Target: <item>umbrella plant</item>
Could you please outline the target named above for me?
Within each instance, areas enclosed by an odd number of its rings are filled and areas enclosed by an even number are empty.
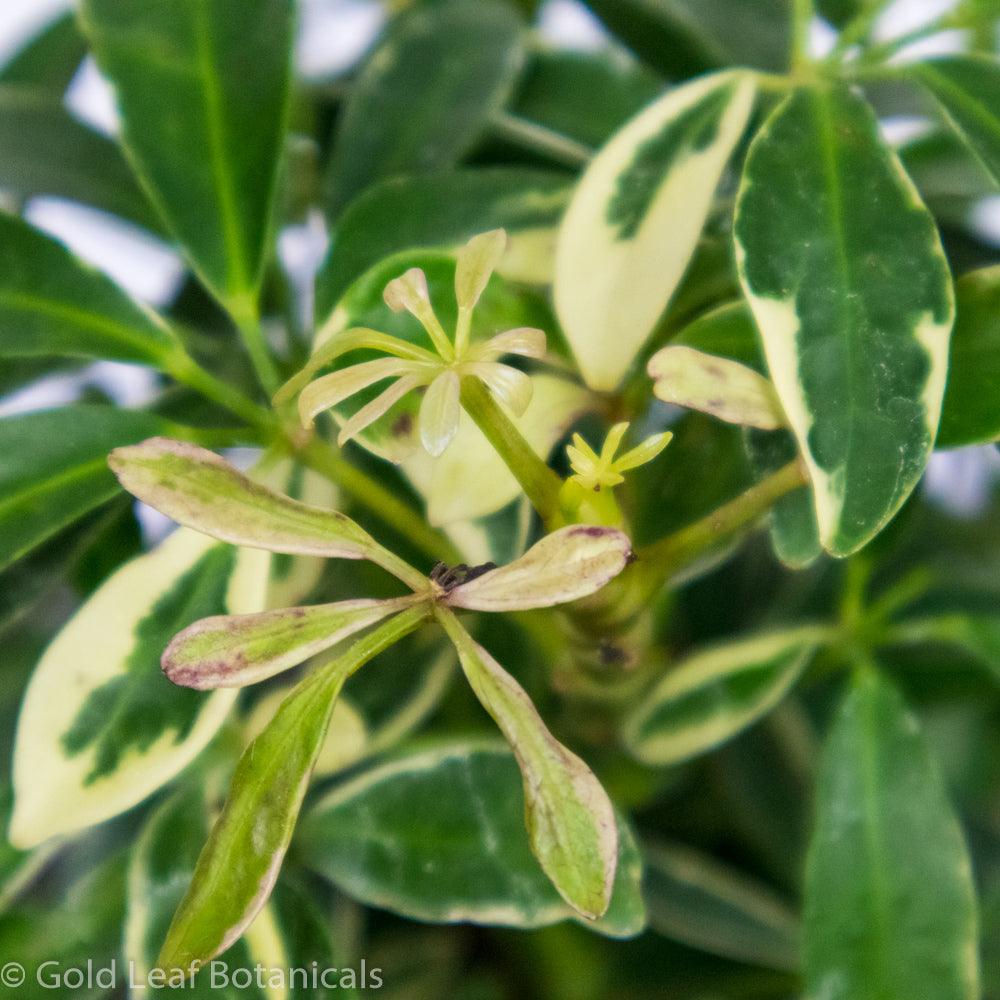
[[[0,66],[0,630],[4,643],[0,973],[6,987],[78,989],[105,997],[168,985],[248,996],[330,995],[746,998],[967,1000],[1000,995],[1000,476],[1000,270],[989,212],[1000,180],[1000,70],[995,2],[960,0],[935,12],[876,0],[588,0],[575,5],[597,41],[582,51],[552,41],[560,5],[523,0],[369,0],[379,25],[366,52],[324,70],[309,65],[316,5],[284,0],[80,0]],[[111,217],[177,255],[178,285],[153,304],[82,259],[39,220],[51,198]],[[66,89],[89,57],[116,99],[113,134],[95,131],[68,109]],[[93,361],[149,373],[141,404],[121,406]],[[66,405],[36,407],[59,378],[72,388]],[[296,261],[319,232],[323,251]]]

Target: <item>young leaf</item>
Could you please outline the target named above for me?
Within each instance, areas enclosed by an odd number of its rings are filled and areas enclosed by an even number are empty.
[[[16,800],[9,838],[20,847],[33,846],[50,837],[80,830],[131,808],[185,768],[211,740],[228,713],[237,692],[224,690],[208,696],[173,686],[160,671],[159,657],[172,635],[206,614],[252,612],[261,607],[238,603],[236,595],[263,593],[266,587],[237,579],[241,572],[261,573],[259,565],[235,571],[236,551],[190,531],[179,530],[153,551],[124,565],[97,590],[56,637],[35,669],[23,703],[16,738],[14,772]]]
[[[335,214],[371,182],[402,174],[428,172],[452,166],[473,144],[493,113],[501,109],[513,86],[523,58],[523,25],[509,4],[486,0],[470,5],[462,0],[443,0],[430,6],[419,5],[400,14],[389,26],[381,44],[372,53],[351,90],[337,134],[328,177],[329,211]]]
[[[114,450],[107,461],[127,491],[182,524],[223,541],[283,553],[351,559],[366,559],[395,566],[397,561],[356,524],[339,512],[311,507],[255,483],[217,455],[199,447],[164,438],[154,438],[139,445]]]
[[[996,183],[1000,186],[1000,65],[994,56],[956,55],[915,62],[908,70],[935,98],[952,127]]]
[[[157,0],[83,0],[80,20],[101,68],[116,90],[125,148],[150,197],[207,287],[233,312],[244,318],[256,308],[256,298],[270,239],[273,208],[285,135],[294,19],[292,0],[207,0],[165,4]]]
[[[740,640],[699,653],[673,667],[625,720],[622,737],[631,753],[646,764],[660,766],[679,763],[723,743],[759,719],[782,699],[804,670],[824,635],[819,627],[805,626]]]
[[[50,356],[73,356],[127,361],[161,367],[176,348],[175,339],[159,319],[134,302],[109,279],[77,260],[63,245],[15,217],[0,212],[0,357]]]
[[[603,788],[584,762],[552,737],[525,691],[484,648],[475,642],[449,610],[440,606],[435,613],[457,649],[462,668],[477,697],[498,725],[513,750],[522,773],[525,803],[525,819],[533,853],[563,899],[583,916],[594,920],[608,911],[618,855],[618,837],[613,808]]]
[[[359,900],[421,921],[478,923],[530,929],[581,916],[561,899],[534,859],[524,826],[522,783],[516,761],[503,742],[458,739],[430,749],[405,754],[368,770],[331,791],[304,816],[295,838],[295,848],[304,863]],[[640,932],[646,922],[641,889],[641,859],[627,823],[618,818],[620,854],[610,905],[603,918],[585,923],[592,930],[614,937],[627,937]]]
[[[773,387],[770,382],[751,368],[734,361],[681,345],[668,345],[653,355],[647,366],[648,373],[654,382],[653,393],[662,401],[702,411],[727,422],[769,430],[784,426],[785,419]]]
[[[755,86],[752,74],[728,71],[698,79],[670,91],[622,128],[591,162],[576,189],[559,231],[554,289],[557,312],[588,386],[610,391],[621,381],[676,289],[696,247],[721,176],[752,110]]]
[[[751,146],[738,199],[735,232],[741,281],[754,312],[773,381],[806,462],[814,491],[821,539],[826,550],[843,557],[867,543],[899,509],[922,474],[936,434],[947,370],[948,339],[953,317],[952,283],[935,225],[891,149],[880,139],[875,116],[867,105],[844,86],[796,89],[773,113]]]
[[[674,338],[673,343],[688,346],[707,353],[720,355],[760,372],[763,366],[757,331],[750,308],[743,300],[715,308],[690,323]],[[804,487],[783,497],[775,503],[768,516],[772,544],[779,559],[790,568],[800,569],[811,564],[821,553],[812,492]],[[752,468],[758,479],[777,471],[798,455],[794,437],[785,429],[769,432],[748,429],[743,438]]]
[[[652,930],[668,938],[722,957],[792,972],[798,969],[799,928],[796,916],[773,891],[713,858],[681,845],[653,843],[644,845],[643,855],[645,863],[644,887]]]
[[[948,375],[937,445],[944,448],[983,443],[1000,439],[1000,393],[995,389],[1000,383],[1000,267],[987,267],[963,275],[955,284],[957,310],[955,326],[951,340]]]
[[[72,406],[61,409],[37,412],[0,419],[0,569],[120,492],[117,484],[108,468],[106,457],[111,448],[142,440],[152,434],[177,430],[169,422],[148,413],[103,406]]]
[[[149,976],[173,914],[194,871],[199,852],[209,832],[205,790],[195,785],[169,798],[150,817],[132,851],[127,880],[127,903],[124,946],[131,981],[142,983]],[[238,989],[233,982],[259,983],[260,968],[265,982],[278,970],[307,969],[314,960],[324,969],[335,969],[339,963],[332,958],[327,924],[315,911],[312,900],[288,886],[279,886],[270,902],[238,942],[227,951],[224,961],[229,990],[217,984],[210,986],[206,975],[185,987],[195,997],[222,996],[228,1000],[241,1000],[250,996],[264,998],[275,991]],[[312,989],[297,976],[284,996],[291,1000],[357,996],[353,991],[335,987]]]
[[[499,268],[502,275],[513,267],[517,276],[528,278],[522,259],[540,237],[551,236],[569,198],[569,183],[563,174],[523,168],[494,167],[461,169],[451,172],[389,179],[371,186],[347,207],[338,220],[335,243],[316,279],[316,316],[325,321],[353,282],[380,261],[395,254],[418,247],[457,248],[476,233],[502,226],[510,236],[510,246]],[[550,275],[543,269],[535,277],[536,284],[547,280]]]
[[[454,607],[494,612],[546,607],[569,602],[593,594],[621,572],[632,556],[630,540],[618,529],[589,525],[572,525],[560,529],[544,537],[513,563],[491,570],[453,588],[444,595],[444,602]]]
[[[310,674],[290,694],[267,727],[245,750],[234,775],[227,802],[199,857],[191,884],[174,917],[157,964],[164,969],[188,969],[192,963],[202,964],[223,951],[241,936],[267,901],[279,872],[316,759],[326,734],[335,701],[345,680],[368,660],[419,625],[428,616],[425,608],[410,608],[386,622],[342,654]]]
[[[890,683],[868,668],[857,675],[828,736],[818,781],[818,811],[806,871],[804,934],[804,960],[807,994],[829,1000],[881,1000],[886,997],[969,1000],[979,997],[975,896],[966,846],[939,773],[915,721]]]
[[[313,606],[275,610],[240,616],[217,616],[199,620],[175,636],[165,651],[161,661],[164,672],[174,684],[202,690],[224,687],[240,687],[259,682],[297,665],[414,602],[413,597],[384,600],[353,600]]]

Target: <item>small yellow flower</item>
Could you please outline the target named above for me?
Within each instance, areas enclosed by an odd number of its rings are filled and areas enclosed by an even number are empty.
[[[453,341],[443,328],[433,308],[424,271],[414,267],[387,284],[383,300],[395,312],[407,311],[419,321],[431,339],[432,351],[384,333],[362,328],[349,329],[331,340],[313,356],[308,365],[277,394],[275,403],[289,398],[302,387],[298,407],[302,424],[309,428],[318,414],[385,379],[395,379],[391,386],[359,410],[342,425],[337,441],[341,445],[354,438],[411,391],[427,386],[418,415],[419,434],[426,450],[437,458],[456,436],[460,418],[460,386],[463,377],[478,377],[497,399],[517,415],[523,414],[531,400],[532,384],[529,375],[498,360],[508,354],[539,358],[546,352],[545,333],[533,328],[512,329],[481,342],[470,343],[472,314],[507,245],[507,236],[501,229],[474,236],[457,255],[455,282],[458,317]],[[390,356],[362,363],[331,373],[306,384],[313,374],[343,354],[362,348],[376,349]]]
[[[623,473],[652,461],[666,446],[672,437],[671,431],[652,435],[634,448],[617,458],[615,457],[629,425],[626,421],[614,425],[609,431],[599,454],[578,434],[573,435],[573,442],[566,449],[573,472],[563,485],[560,495],[561,504],[566,512],[583,520],[610,525],[621,523],[621,513],[611,491],[624,481]]]
[[[626,421],[614,425],[608,433],[599,456],[579,434],[573,434],[573,443],[566,448],[574,474],[569,478],[586,490],[598,491],[604,488],[613,488],[624,481],[623,473],[648,463],[660,454],[672,437],[671,431],[654,434],[620,457],[615,456],[629,426]]]

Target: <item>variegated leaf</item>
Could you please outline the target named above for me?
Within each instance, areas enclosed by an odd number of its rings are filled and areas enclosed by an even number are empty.
[[[529,929],[570,919],[585,920],[561,899],[533,856],[525,830],[521,774],[508,746],[496,740],[452,740],[443,745],[409,752],[366,770],[329,792],[304,817],[295,838],[295,850],[304,863],[362,902],[423,921],[452,923],[458,921]],[[641,858],[627,822],[618,818],[620,853],[610,906],[602,919],[586,922],[587,928],[612,937],[630,937],[643,929],[645,916],[641,887]]]
[[[150,817],[132,851],[128,869],[124,950],[131,983],[146,983],[173,915],[194,872],[199,852],[209,831],[208,813],[213,806],[204,789],[195,784],[168,798]],[[191,997],[217,997],[227,1000],[328,1000],[335,996],[355,997],[354,991],[338,989],[332,981],[330,987],[313,989],[299,978],[285,990],[267,984],[274,970],[304,969],[313,961],[334,966],[327,923],[308,897],[293,887],[280,885],[274,897],[224,957],[227,983],[213,982],[209,970],[185,984],[184,991]],[[145,990],[136,986],[131,995],[138,998]],[[258,969],[268,970],[266,975],[259,977]],[[242,989],[242,982],[254,984]]]
[[[572,525],[560,529],[543,538],[512,563],[489,571],[455,587],[445,594],[444,601],[453,607],[495,612],[546,607],[566,603],[593,594],[621,572],[632,557],[631,544],[627,536],[617,529],[592,525]]]
[[[359,599],[304,607],[288,608],[238,616],[217,616],[200,619],[175,636],[164,653],[161,662],[165,674],[175,684],[200,690],[244,686],[257,683],[301,663],[393,613],[413,604],[414,597],[384,600]]]
[[[552,737],[524,690],[483,647],[474,641],[447,608],[439,607],[436,613],[457,650],[464,673],[481,703],[493,718],[513,750],[522,773],[525,801],[525,819],[533,853],[563,899],[584,917],[599,919],[608,909],[618,860],[618,834],[613,807],[604,789],[584,762]]]
[[[182,969],[207,961],[238,940],[266,903],[276,881],[338,694],[346,679],[372,657],[415,628],[427,615],[426,609],[412,608],[389,620],[342,654],[307,676],[285,700],[272,720],[245,750],[235,772],[227,801],[198,859],[192,882],[171,923],[157,964],[167,970]]]
[[[674,342],[742,363],[759,373],[764,367],[757,330],[749,305],[741,300],[712,309],[689,324],[674,338]],[[774,552],[782,562],[791,568],[800,569],[812,563],[821,553],[812,491],[804,486],[778,500],[767,515]],[[768,431],[749,429],[744,434],[744,442],[753,469],[759,478],[777,471],[798,455],[794,436],[782,426],[780,430]]]
[[[51,643],[35,671],[22,706],[16,739],[14,775],[16,799],[9,837],[24,847],[98,823],[135,805],[185,768],[209,742],[230,710],[236,691],[224,691],[206,695],[173,686],[160,672],[159,657],[172,635],[201,616],[229,611],[239,613],[260,610],[261,604],[239,602],[265,594],[268,562],[253,561],[235,569],[238,551],[182,528],[154,550],[121,567],[90,598]]]
[[[935,439],[945,385],[949,338],[954,309],[949,271],[934,222],[891,149],[881,140],[874,114],[862,99],[843,86],[815,86],[796,89],[774,111],[750,149],[738,201],[735,228],[740,277],[757,321],[772,379],[808,468],[814,492],[821,540],[827,550],[842,557],[865,545],[894,516],[922,474]]]
[[[381,546],[349,518],[339,512],[309,506],[251,480],[220,457],[204,449],[165,438],[154,438],[141,444],[113,451],[108,461],[126,490],[179,523],[223,541],[280,553],[371,560],[406,581],[418,585],[421,576]]]
[[[625,125],[595,157],[578,184],[558,237],[554,291],[557,311],[587,384],[596,389],[613,390],[625,375],[677,287],[696,246],[723,171],[746,126],[753,104],[755,86],[753,74],[737,71],[705,76],[673,89]]]
[[[773,387],[769,381],[748,366],[683,345],[668,345],[653,355],[646,368],[654,382],[653,393],[662,401],[704,412],[730,423],[770,430],[783,426],[785,419]]]
[[[681,762],[721,744],[752,724],[780,701],[802,673],[825,634],[822,628],[808,626],[737,641],[699,653],[673,667],[625,720],[622,737],[631,753],[646,764],[661,766]]]

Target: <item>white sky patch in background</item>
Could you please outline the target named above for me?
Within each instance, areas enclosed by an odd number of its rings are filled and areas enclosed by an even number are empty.
[[[567,48],[582,50],[599,50],[608,43],[608,34],[598,18],[588,9],[574,0],[548,0],[541,8],[538,21],[538,30],[541,37],[551,44]]]
[[[370,0],[299,0],[299,31],[297,61],[300,72],[307,78],[320,79],[339,75],[355,64],[371,45],[385,21],[386,13],[382,5]]]
[[[93,57],[87,56],[67,90],[64,103],[69,111],[96,131],[112,137],[118,135],[120,121],[113,89],[104,77],[99,72]]]
[[[35,227],[60,239],[81,258],[104,272],[135,298],[155,306],[167,305],[175,297],[184,273],[184,267],[178,252],[138,228],[92,208],[56,198],[36,198],[31,200],[24,215]]]

